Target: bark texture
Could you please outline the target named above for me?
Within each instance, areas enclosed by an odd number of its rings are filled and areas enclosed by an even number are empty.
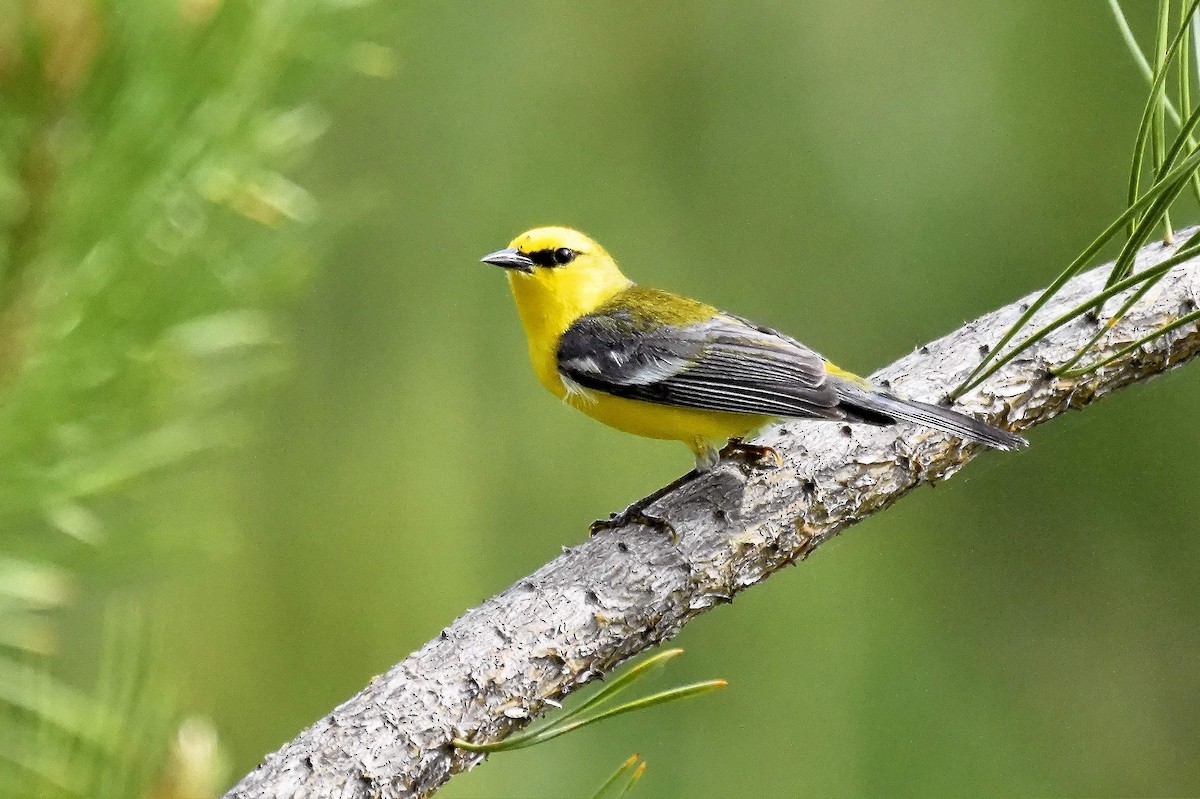
[[[887,507],[918,485],[945,480],[982,450],[939,433],[903,423],[895,428],[845,427],[832,423],[790,422],[769,428],[758,441],[774,447],[786,461],[780,469],[754,471],[729,461],[653,503],[651,513],[670,521],[677,537],[634,525],[591,537],[457,620],[431,641],[274,753],[226,794],[229,799],[427,797],[454,775],[481,762],[483,755],[455,749],[450,739],[493,740],[503,738],[587,682],[616,668],[621,662],[677,634],[685,623],[784,567],[803,559],[817,546],[868,515]],[[1051,377],[1047,368],[1064,362],[1098,330],[1096,321],[1080,318],[1050,335],[958,403],[963,410],[1020,431],[1176,366],[1200,352],[1200,327],[1192,323],[1144,345],[1113,364],[1076,380]],[[961,381],[1036,295],[1032,295],[968,324],[879,371],[871,379],[913,399],[936,401]],[[1176,267],[1101,341],[1100,354],[1112,353],[1200,305],[1200,259]],[[1075,278],[1034,319],[1030,331],[1100,291],[1109,268],[1103,267]],[[1175,249],[1156,243],[1139,254],[1138,270],[1169,256]]]

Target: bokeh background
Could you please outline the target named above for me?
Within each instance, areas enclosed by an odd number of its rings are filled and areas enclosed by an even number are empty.
[[[288,353],[282,376],[241,396],[242,445],[177,465],[150,497],[131,490],[124,501],[152,503],[155,533],[134,566],[84,565],[83,601],[64,614],[66,673],[86,677],[97,633],[93,608],[115,595],[135,600],[157,624],[181,709],[213,719],[235,777],[460,615],[586,536],[586,525],[688,469],[684,447],[623,436],[568,409],[537,386],[503,276],[477,259],[535,224],[570,224],[601,240],[635,279],[693,295],[793,333],[847,367],[866,372],[1049,280],[1123,208],[1129,152],[1147,91],[1104,3],[857,1],[636,4],[414,2],[361,8],[354,52],[379,68],[348,70],[337,58],[311,66],[304,102],[322,108],[328,127],[293,176],[316,201],[299,284],[276,314]],[[1200,483],[1199,366],[1191,365],[1033,432],[1027,452],[986,455],[938,490],[922,490],[819,550],[812,558],[690,625],[676,642],[688,651],[667,673],[669,683],[724,676],[727,691],[606,723],[529,750],[499,755],[443,789],[444,797],[586,797],[633,751],[650,764],[634,795],[662,797],[953,795],[1187,795],[1200,793]],[[1153,3],[1125,6],[1144,43],[1153,29]]]

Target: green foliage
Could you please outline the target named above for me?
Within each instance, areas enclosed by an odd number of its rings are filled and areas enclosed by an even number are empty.
[[[672,688],[614,706],[611,701],[626,689],[683,653],[682,649],[674,648],[653,655],[630,667],[577,707],[561,715],[539,728],[495,742],[472,742],[457,738],[452,741],[454,745],[471,751],[486,752],[510,751],[537,745],[596,722],[623,714],[710,692],[726,686],[726,680],[711,680]]]
[[[167,745],[175,721],[168,687],[175,679],[154,656],[153,626],[85,584],[100,571],[142,580],[161,550],[178,559],[196,550],[161,528],[161,507],[171,504],[171,475],[193,467],[195,457],[239,440],[238,401],[248,388],[276,374],[288,361],[274,309],[307,282],[313,271],[315,200],[291,177],[327,124],[309,98],[313,77],[350,61],[350,36],[358,23],[346,4],[319,0],[125,0],[7,0],[0,8],[0,417],[0,773],[0,794],[10,796],[144,797],[154,783],[164,797],[181,784],[170,771],[179,749]],[[71,601],[83,593],[114,615],[97,658],[62,650],[56,628],[65,610],[81,622],[98,614]],[[94,672],[94,684],[83,689],[75,682]]]
[[[1178,264],[1200,253],[1200,236],[1193,236],[1173,257],[1129,280],[1138,251],[1146,245],[1156,228],[1161,225],[1168,243],[1174,239],[1169,209],[1189,184],[1200,201],[1200,154],[1194,134],[1200,122],[1200,106],[1191,109],[1192,51],[1188,41],[1200,31],[1199,3],[1194,0],[1184,3],[1172,28],[1171,13],[1172,0],[1159,0],[1153,69],[1140,49],[1117,0],[1108,2],[1126,43],[1151,85],[1134,143],[1126,210],[1078,256],[1022,314],[952,396],[958,396],[978,385],[1004,365],[1057,328],[1086,313],[1099,314],[1105,300],[1134,285],[1138,286],[1076,354],[1052,370],[1055,375],[1075,378],[1110,363],[1142,345],[1180,327],[1200,320],[1200,310],[1192,310],[1103,359],[1078,365],[1107,333],[1167,272],[1161,266]],[[1104,291],[1032,333],[1010,349],[1005,349],[1035,315],[1070,279],[1087,268],[1108,243],[1117,238],[1122,228],[1128,232],[1110,273]],[[1167,83],[1174,70],[1181,110],[1176,110],[1168,100]],[[1165,121],[1168,111],[1179,129],[1168,149],[1165,139]],[[1153,184],[1143,192],[1140,182],[1147,168],[1153,176]]]
[[[84,691],[51,674],[52,663],[46,658],[7,659],[0,661],[0,710],[0,794],[7,796],[42,796],[125,797],[143,794],[159,774],[173,725],[164,680],[140,613],[120,606],[107,615],[96,682]]]
[[[625,760],[601,786],[592,797],[592,799],[606,799],[627,795],[643,776],[646,768],[646,762],[640,759],[640,755],[635,753]],[[627,779],[621,779],[627,775]]]
[[[319,221],[356,219],[327,244],[217,171],[202,183],[203,232],[190,238],[189,203],[162,228],[213,254],[223,279],[185,253],[211,286],[259,286],[265,298],[153,340],[180,354],[165,365],[143,351],[119,367],[146,379],[145,423],[188,406],[219,448],[240,436],[235,395],[293,359],[304,368],[268,395],[257,440],[227,468],[220,452],[171,461],[186,433],[124,439],[123,469],[92,470],[91,498],[45,507],[0,484],[8,508],[0,534],[1,574],[33,570],[17,604],[0,588],[0,629],[39,653],[37,671],[94,700],[100,659],[93,641],[108,595],[131,596],[155,624],[131,644],[156,661],[160,642],[172,658],[155,680],[220,722],[234,777],[467,608],[544,561],[584,525],[686,469],[685,452],[610,432],[557,408],[530,377],[511,302],[475,259],[533,223],[571,223],[609,242],[633,275],[777,325],[863,372],[1032,286],[1120,209],[1144,93],[1103,7],[1025,0],[977,8],[948,2],[747,4],[391,3],[406,25],[348,46],[359,3],[291,4],[299,27],[270,45],[280,59],[260,64],[264,35],[237,28],[283,8],[269,0],[104,0],[97,8],[128,51],[96,88],[39,95],[40,69],[10,57],[26,0],[0,0],[0,229],[5,299],[2,403],[19,372],[40,373],[27,348],[36,285],[21,277],[59,245],[33,233],[68,222],[24,213],[66,183],[31,181],[46,150],[78,138],[80,114],[98,118],[126,75],[142,84],[115,108],[129,139],[112,194],[93,191],[61,203],[93,217],[133,217],[127,178],[159,168],[136,159],[189,126],[132,112],[145,101],[187,112],[163,92],[220,93],[240,71],[233,60],[284,73],[266,105],[264,149],[294,122],[323,136],[316,170],[298,171],[308,145],[272,171],[320,196]],[[571,795],[629,752],[630,737],[654,747],[655,796],[1195,794],[1196,617],[1197,505],[1192,367],[1056,425],[1019,459],[995,459],[930,496],[918,493],[795,573],[769,583],[684,631],[690,667],[750,675],[757,687],[736,703],[694,702],[507,755],[448,784],[445,796]],[[195,721],[182,723],[168,754],[173,796],[204,795],[181,786],[213,784],[214,729]],[[270,306],[306,283],[308,267],[327,259],[326,280],[295,309],[298,355],[277,344],[292,326]],[[46,437],[31,387],[19,388],[32,441],[77,443],[71,424]],[[337,75],[345,66],[398,81],[328,79],[324,103],[304,84],[312,75]],[[1156,16],[1146,4],[1124,4],[1140,40],[1154,42]],[[33,483],[59,461],[53,450],[23,471],[6,454],[4,471]],[[127,31],[174,12],[180,21],[134,47]],[[18,106],[68,110],[46,137]],[[182,281],[174,297],[188,303],[200,276],[138,268]],[[282,203],[294,190],[266,170],[260,183]],[[297,257],[288,268],[265,268],[284,238]],[[329,203],[366,184],[371,206]],[[123,279],[124,288],[163,302],[163,288]],[[35,355],[88,369],[81,347],[71,360],[43,347]],[[110,160],[116,143],[102,134],[82,142]],[[236,512],[247,526],[246,543],[226,532]],[[300,193],[289,206],[300,220],[315,210]],[[175,79],[147,84],[155,58]],[[64,50],[86,64],[87,35]],[[1182,101],[1168,86],[1168,132]],[[130,310],[107,314],[121,336]],[[82,162],[58,177],[73,182],[90,168]]]

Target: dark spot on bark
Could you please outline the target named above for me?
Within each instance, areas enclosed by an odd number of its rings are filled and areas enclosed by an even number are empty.
[[[599,604],[599,598],[597,593],[590,589],[585,590],[585,599],[590,603],[595,604]]]
[[[890,379],[884,379],[879,382],[880,386],[884,388],[891,388],[891,383]]]
[[[1197,306],[1195,301],[1190,298],[1185,298],[1182,303],[1182,311],[1185,313],[1189,313],[1196,310]]]
[[[1082,317],[1086,322],[1092,325],[1096,325],[1100,323],[1099,315],[1095,309],[1090,309],[1084,313]]]
[[[852,437],[853,433],[852,427],[849,425],[842,425],[840,429],[841,434],[847,437]]]
[[[1030,307],[1028,303],[1021,303],[1019,307],[1019,311],[1023,313],[1028,311]]]
[[[802,482],[801,487],[802,494],[809,495],[815,494],[817,487],[816,481],[809,479]]]
[[[986,343],[979,345],[978,350],[981,356],[986,356],[990,351],[990,346]]]
[[[528,580],[523,580],[519,583],[519,587],[523,590],[531,592],[535,590],[535,586],[532,581]]]
[[[918,350],[920,354],[924,355],[928,355],[930,351],[927,345],[922,345]]]
[[[622,553],[627,553],[629,550],[628,546],[623,542],[617,542],[616,546],[618,551]]]

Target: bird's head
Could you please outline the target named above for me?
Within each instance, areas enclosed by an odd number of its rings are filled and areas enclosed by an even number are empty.
[[[542,227],[527,231],[513,240],[507,248],[484,256],[482,262],[505,268],[519,306],[555,306],[577,313],[587,313],[630,284],[613,259],[602,246],[581,232],[563,227]]]

